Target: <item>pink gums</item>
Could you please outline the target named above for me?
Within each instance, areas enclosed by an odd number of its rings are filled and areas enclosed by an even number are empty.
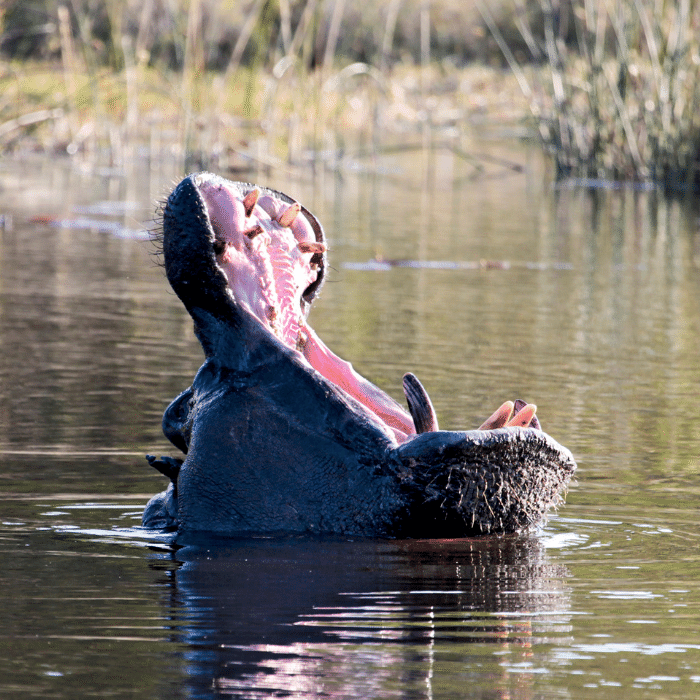
[[[226,275],[230,288],[238,303],[256,317],[258,321],[288,347],[302,352],[308,363],[327,379],[372,411],[386,426],[399,443],[415,432],[412,417],[390,397],[356,372],[350,363],[344,361],[329,350],[306,322],[302,311],[301,298],[304,291],[317,277],[317,271],[311,264],[316,241],[313,229],[297,205],[290,205],[270,195],[247,194],[244,201],[224,185],[204,181],[200,188],[218,244],[224,248],[217,256],[217,262]]]

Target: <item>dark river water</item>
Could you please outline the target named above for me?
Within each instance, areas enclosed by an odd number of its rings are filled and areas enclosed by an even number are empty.
[[[535,402],[545,430],[573,451],[580,466],[565,503],[541,531],[525,535],[452,541],[347,541],[331,538],[184,539],[176,543],[138,528],[145,501],[167,484],[144,460],[144,453],[175,454],[159,431],[161,415],[168,402],[189,384],[202,359],[188,317],[156,264],[146,232],[156,227],[155,204],[183,174],[174,167],[95,170],[69,162],[0,161],[0,697],[5,698],[557,698],[687,698],[700,696],[700,351],[700,241],[696,211],[651,191],[554,186],[538,157],[517,144],[485,144],[478,178],[473,162],[445,152],[408,153],[334,172],[246,174],[244,178],[283,190],[304,202],[326,225],[333,268],[310,322],[332,350],[399,399],[403,372],[414,371],[429,391],[444,429],[473,428],[504,400],[519,397]]]

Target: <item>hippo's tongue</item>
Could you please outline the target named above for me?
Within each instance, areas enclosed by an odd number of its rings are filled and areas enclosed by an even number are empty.
[[[374,413],[391,431],[398,442],[404,442],[409,435],[416,433],[411,416],[390,396],[355,371],[351,363],[343,360],[333,353],[316,334],[307,323],[302,330],[303,345],[302,351],[309,364],[331,382],[343,390]]]

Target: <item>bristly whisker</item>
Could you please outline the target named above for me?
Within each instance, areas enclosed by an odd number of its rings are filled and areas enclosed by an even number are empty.
[[[154,219],[151,224],[147,229],[149,236],[148,241],[151,247],[149,253],[155,260],[156,265],[160,267],[164,267],[163,256],[163,236],[164,238],[162,219]]]

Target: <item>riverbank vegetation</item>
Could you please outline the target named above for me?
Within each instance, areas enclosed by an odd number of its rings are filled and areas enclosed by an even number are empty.
[[[537,124],[541,140],[553,152],[560,175],[621,180],[649,181],[660,184],[669,190],[686,190],[700,185],[700,5],[690,0],[671,2],[655,0],[617,0],[610,2],[587,0],[565,4],[542,0],[544,43],[528,38],[528,26],[521,25],[533,59],[544,64],[530,84],[522,73],[519,81]],[[521,71],[518,62],[509,54],[507,42],[500,40],[504,53],[516,75]],[[495,37],[499,29],[491,22]]]
[[[551,151],[560,176],[661,182],[672,190],[697,185],[700,147],[700,8],[688,0],[498,0],[384,0],[361,6],[338,0],[12,0],[0,14],[0,148],[6,151],[31,148],[118,161],[140,151],[157,159],[164,153],[178,154],[191,166],[236,170],[253,161],[277,168],[323,163],[336,167],[349,151],[366,153],[419,144],[449,143],[455,150],[463,149],[476,124],[504,124],[536,137]]]

